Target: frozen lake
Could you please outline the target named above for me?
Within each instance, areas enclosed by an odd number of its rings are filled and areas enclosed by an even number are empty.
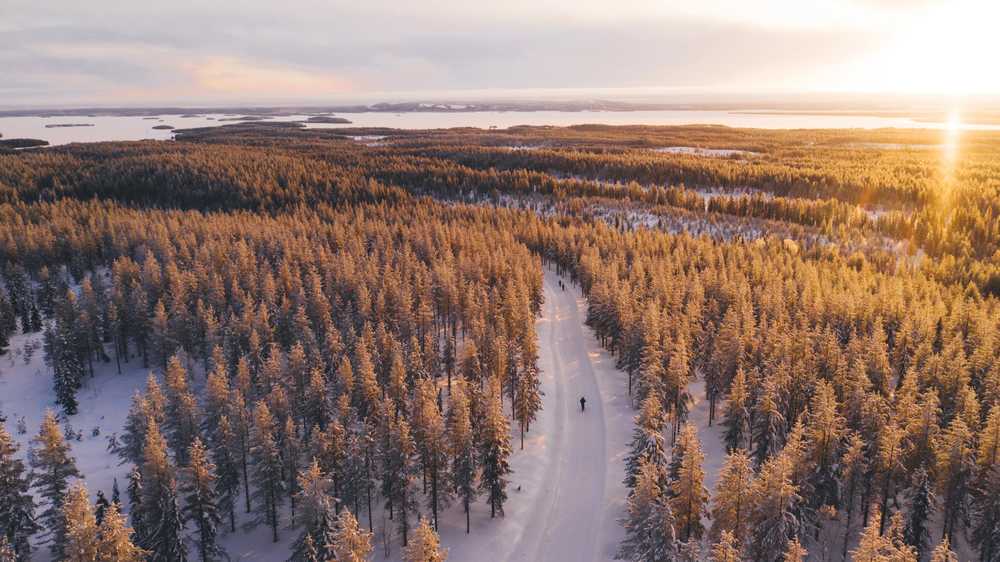
[[[422,129],[458,127],[503,128],[519,125],[545,125],[564,126],[580,124],[647,125],[717,124],[726,126],[777,129],[814,128],[922,128],[937,129],[947,127],[945,123],[918,122],[909,118],[841,115],[757,114],[722,111],[687,110],[659,110],[655,111],[581,111],[469,112],[345,113],[337,115],[351,120],[353,124],[307,124],[309,128],[386,127],[405,129]],[[167,140],[173,138],[173,131],[153,128],[168,125],[179,129],[230,124],[241,115],[207,114],[194,117],[183,117],[179,115],[163,115],[152,118],[136,116],[122,117],[118,116],[0,117],[0,134],[5,138],[34,138],[46,140],[53,145],[82,142],[153,139]],[[292,115],[272,118],[266,121],[303,121],[309,116]],[[963,124],[962,128],[1000,130],[1000,125]],[[45,127],[68,123],[94,125],[83,127]]]

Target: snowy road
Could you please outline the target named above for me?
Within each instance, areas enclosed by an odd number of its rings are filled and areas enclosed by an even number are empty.
[[[624,457],[632,424],[625,375],[614,368],[614,360],[601,347],[585,324],[586,302],[575,286],[560,290],[556,273],[545,271],[545,305],[537,326],[544,395],[544,409],[525,440],[525,450],[520,452],[515,428],[510,495],[504,519],[491,521],[481,504],[473,513],[472,534],[466,536],[461,510],[453,507],[441,522],[442,543],[450,549],[449,560],[571,561],[576,562],[611,560],[623,533],[618,521],[623,512],[626,494],[622,480],[624,473]],[[587,397],[587,412],[580,413],[579,397]]]

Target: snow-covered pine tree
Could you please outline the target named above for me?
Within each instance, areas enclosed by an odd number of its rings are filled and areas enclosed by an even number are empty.
[[[290,505],[290,515],[293,521],[296,515],[298,486],[297,476],[300,470],[303,456],[303,444],[299,436],[301,432],[290,415],[285,420],[280,443],[282,465],[285,478],[285,491],[288,496]]]
[[[980,471],[987,471],[991,468],[1000,464],[1000,402],[992,406],[987,415],[985,424],[979,434],[979,443],[977,459],[977,463]]]
[[[361,529],[355,516],[348,510],[344,510],[338,517],[331,541],[324,546],[332,555],[332,559],[338,562],[365,562],[372,551],[372,534]]]
[[[783,556],[782,562],[805,562],[808,552],[801,544],[798,539],[798,537],[794,537],[788,541]]]
[[[51,410],[47,410],[43,419],[39,433],[32,441],[32,448],[28,459],[34,475],[32,487],[41,498],[42,513],[39,518],[45,530],[42,544],[48,544],[54,559],[60,559],[64,556],[65,536],[64,520],[62,510],[71,477],[81,477],[54,414]]]
[[[768,460],[761,469],[755,484],[754,503],[750,516],[750,547],[754,560],[770,562],[780,559],[788,540],[798,532],[801,523],[796,515],[802,500],[791,478],[793,470],[789,459],[782,455],[777,455]]]
[[[438,517],[439,509],[442,504],[447,505],[450,498],[450,489],[445,483],[449,480],[448,469],[448,443],[444,416],[438,409],[435,400],[436,386],[431,379],[425,378],[418,381],[413,410],[415,424],[419,419],[419,426],[414,428],[424,473],[429,483],[428,501],[434,528],[438,529]]]
[[[905,520],[904,537],[905,541],[914,548],[918,556],[922,556],[927,549],[930,537],[927,527],[929,517],[933,514],[935,500],[933,483],[927,471],[922,467],[913,473],[910,485],[905,494],[907,501],[907,511]]]
[[[625,462],[626,468],[625,484],[630,488],[634,488],[637,474],[640,466],[645,462],[657,468],[661,473],[660,484],[666,486],[666,468],[668,461],[663,434],[666,424],[664,415],[660,401],[656,394],[650,394],[644,399],[639,413],[634,419],[634,426],[632,439],[628,455]]]
[[[329,524],[328,515],[335,499],[330,496],[332,481],[323,473],[317,460],[314,458],[309,466],[297,475],[298,499],[299,509],[296,515],[295,523],[302,529],[302,533],[294,543],[290,560],[294,562],[308,562],[311,555],[322,561],[330,558],[323,533]]]
[[[760,397],[754,405],[753,428],[754,459],[757,466],[761,466],[773,455],[779,451],[783,443],[787,427],[785,418],[781,412],[779,405],[778,389],[772,379],[765,379]]]
[[[676,521],[676,528],[682,541],[687,542],[700,540],[704,531],[701,521],[703,516],[707,514],[708,493],[704,486],[704,472],[703,468],[704,456],[695,426],[687,422],[681,431],[682,435],[677,441],[685,440],[685,446],[681,455],[677,477],[671,483],[671,505]]]
[[[386,499],[386,505],[393,517],[397,517],[397,523],[404,546],[408,544],[411,518],[418,508],[414,478],[418,470],[416,457],[417,450],[409,423],[401,416],[396,420],[393,413],[397,407],[394,400],[387,396],[383,403],[382,415],[386,425],[386,449],[382,451],[383,463],[383,494]]]
[[[469,400],[467,394],[467,383],[464,378],[458,377],[452,387],[447,418],[447,435],[449,439],[449,451],[451,466],[451,483],[462,503],[466,515],[467,533],[470,533],[470,506],[478,492],[475,483],[477,464],[476,450],[471,419]]]
[[[615,559],[636,562],[671,562],[677,558],[678,542],[675,535],[675,521],[669,500],[664,493],[661,482],[661,470],[648,461],[641,460],[636,476],[633,491],[628,500],[625,518],[621,521],[626,533]]]
[[[738,548],[742,545],[748,534],[749,515],[752,505],[755,475],[750,457],[744,449],[737,449],[727,456],[719,473],[711,508],[712,522],[711,535],[721,539],[723,533],[728,533]]]
[[[689,343],[683,332],[679,332],[674,339],[667,364],[665,384],[668,404],[673,422],[672,441],[676,439],[684,422],[687,418],[691,400],[687,390],[688,384],[691,378],[691,372]]]
[[[143,448],[145,444],[148,424],[151,420],[160,426],[164,423],[166,415],[166,399],[163,392],[154,375],[149,373],[146,384],[145,392],[141,395],[138,391],[133,395],[132,403],[117,450],[123,464],[127,462],[132,464],[141,465],[143,461]]]
[[[229,403],[232,397],[232,392],[229,382],[229,376],[226,369],[226,365],[222,364],[215,366],[207,375],[204,392],[204,405],[203,430],[210,443],[214,444],[217,440],[216,431],[220,419],[229,413]]]
[[[722,531],[719,536],[718,542],[714,544],[710,552],[709,559],[710,562],[740,562],[741,556],[739,542],[731,532],[727,531]]]
[[[87,338],[78,321],[77,298],[73,291],[67,291],[65,297],[58,301],[53,320],[45,330],[44,339],[45,360],[53,372],[53,379],[56,401],[67,415],[75,414],[77,410],[76,394],[82,384],[86,369],[84,362]]]
[[[196,545],[200,561],[207,562],[225,557],[224,551],[217,542],[218,528],[222,520],[222,515],[218,507],[216,469],[209,459],[207,450],[200,439],[196,437],[190,447],[188,455],[188,464],[183,470],[183,477],[180,491],[186,501],[181,512],[183,521],[194,528],[193,541]]]
[[[958,527],[959,522],[968,516],[968,507],[967,496],[972,480],[976,459],[976,452],[973,446],[973,434],[961,416],[956,416],[945,431],[936,439],[934,445],[935,471],[943,521],[942,538],[953,539]]]
[[[896,483],[903,468],[902,464],[903,446],[902,440],[904,435],[903,430],[898,427],[894,420],[890,420],[888,423],[884,424],[879,433],[877,441],[876,468],[881,479],[880,486],[881,490],[880,509],[881,516],[879,529],[879,533],[883,533],[889,515],[889,500],[895,497],[895,491]]]
[[[150,328],[150,342],[153,356],[153,360],[157,362],[162,369],[166,370],[168,365],[168,359],[174,354],[175,346],[170,329],[169,320],[165,306],[162,300],[157,300],[152,311],[152,316],[148,321]]]
[[[110,503],[105,496],[102,490],[98,490],[97,497],[95,501],[94,511],[96,522],[99,527],[102,524],[106,511],[110,504]]]
[[[868,469],[867,459],[865,451],[866,445],[860,434],[852,431],[847,438],[844,452],[840,459],[840,466],[841,470],[840,481],[842,493],[842,500],[846,519],[844,529],[844,538],[842,550],[842,557],[846,558],[852,529],[852,522],[856,505],[862,495],[865,488],[865,480]]]
[[[134,466],[129,474],[128,479],[127,493],[129,498],[129,509],[128,514],[133,532],[133,539],[136,545],[142,545],[147,543],[148,532],[145,523],[143,519],[144,513],[142,502],[143,491],[142,474],[138,466]]]
[[[211,445],[211,457],[216,469],[215,491],[219,513],[228,518],[229,522],[230,532],[235,532],[235,512],[240,486],[240,468],[237,456],[239,448],[238,441],[227,415],[220,415],[216,429],[213,434]]]
[[[723,412],[723,424],[726,429],[724,439],[728,453],[740,448],[748,448],[751,434],[749,399],[745,373],[742,367],[738,367],[731,384],[728,397]]]
[[[479,464],[481,471],[479,489],[487,495],[491,508],[491,517],[495,517],[498,512],[503,515],[503,505],[507,498],[506,487],[508,482],[507,476],[511,471],[508,461],[511,452],[509,423],[502,409],[500,382],[494,376],[490,381],[486,398],[484,415],[480,423]]]
[[[971,541],[978,549],[981,562],[1000,562],[1000,464],[995,464],[988,468],[982,469],[976,487],[973,492],[971,510],[972,519],[971,534]]]
[[[861,534],[858,545],[851,553],[851,560],[855,562],[918,562],[918,558],[914,549],[905,543],[902,536],[902,521],[901,514],[897,512],[893,517],[885,533],[880,535],[878,527],[881,517],[877,503],[873,506],[869,523]]]
[[[175,468],[169,458],[165,439],[160,432],[158,423],[150,422],[147,431],[147,437],[144,449],[144,459],[141,470],[141,500],[138,505],[141,515],[142,533],[136,535],[141,538],[140,547],[150,551],[150,562],[185,562],[187,558],[187,550],[183,540],[184,525],[178,504]]]
[[[0,537],[6,540],[12,555],[23,560],[30,560],[31,550],[30,537],[40,529],[35,522],[35,505],[33,496],[29,493],[31,478],[21,460],[16,457],[19,447],[13,440],[4,424],[0,423]]]
[[[251,479],[254,485],[252,497],[254,501],[254,524],[266,524],[271,527],[273,543],[278,541],[279,511],[285,499],[285,485],[282,475],[282,461],[279,447],[276,438],[276,425],[266,402],[259,401],[254,409],[250,454],[252,466]]]
[[[524,434],[530,430],[530,425],[536,418],[542,407],[542,397],[545,393],[541,391],[537,368],[532,365],[526,368],[519,378],[517,384],[517,399],[514,404],[514,417],[520,425],[520,449],[524,449]]]
[[[65,543],[61,560],[67,562],[97,562],[99,539],[98,525],[90,505],[89,495],[85,486],[82,482],[78,481],[68,490],[62,510],[63,525],[65,529]]]
[[[252,441],[251,437],[253,425],[253,418],[248,406],[243,389],[237,388],[233,391],[228,417],[231,422],[235,439],[229,443],[233,456],[238,459],[241,473],[241,481],[243,485],[243,495],[246,514],[251,512],[251,498],[249,469],[250,463]],[[245,382],[240,385],[249,389],[250,384],[249,377],[249,371],[245,358],[241,358],[238,368],[238,373],[245,371]]]
[[[188,463],[187,455],[192,443],[200,436],[201,416],[197,402],[189,386],[188,374],[179,355],[175,354],[170,358],[164,376],[166,403],[166,415],[162,427],[167,431],[168,443],[178,464],[184,466]]]
[[[108,561],[121,562],[144,562],[148,553],[136,546],[131,540],[132,530],[126,524],[125,517],[120,513],[118,504],[112,503],[105,514],[104,520],[100,527],[100,536],[98,546],[98,560],[102,562]]]
[[[805,441],[805,457],[799,462],[815,467],[806,474],[805,485],[809,491],[807,504],[815,511],[824,505],[839,505],[840,494],[837,470],[841,442],[845,429],[845,420],[838,412],[838,404],[834,388],[829,382],[821,380],[817,384],[806,416]]]
[[[441,547],[438,535],[428,523],[427,519],[422,519],[415,530],[413,540],[405,547],[403,554],[403,558],[404,562],[444,562],[447,558],[447,550]]]
[[[959,562],[959,559],[955,552],[951,549],[950,542],[946,536],[934,549],[931,554],[930,562]]]

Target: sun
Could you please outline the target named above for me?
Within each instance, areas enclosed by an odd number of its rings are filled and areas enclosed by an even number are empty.
[[[1000,3],[956,0],[930,6],[906,20],[900,21],[897,29],[887,37],[880,47],[861,60],[854,63],[851,74],[857,79],[859,90],[901,93],[924,93],[960,96],[1000,91],[1000,73],[994,72],[996,55],[1000,50],[1000,41],[993,27],[1000,18]]]

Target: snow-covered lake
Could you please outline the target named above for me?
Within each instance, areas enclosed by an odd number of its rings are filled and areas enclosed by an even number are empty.
[[[453,127],[506,128],[519,125],[541,125],[564,126],[583,124],[629,125],[667,125],[706,124],[773,129],[800,128],[882,128],[886,127],[939,129],[946,126],[942,123],[917,122],[909,118],[841,115],[754,114],[723,111],[682,110],[661,110],[657,111],[619,111],[429,112],[392,113],[388,112],[348,113],[337,115],[351,120],[352,124],[310,123],[308,128],[387,127],[405,129],[449,128]],[[173,131],[152,128],[161,125],[185,128],[223,125],[239,121],[221,121],[240,117],[240,115],[205,114],[194,117],[175,115],[117,117],[113,116],[31,117],[0,117],[0,133],[5,138],[35,138],[47,140],[53,145],[81,142],[152,139],[167,140],[173,137]],[[308,115],[290,115],[272,118],[267,121],[304,121]],[[963,124],[962,128],[1000,130],[1000,125]],[[51,125],[70,123],[94,125],[85,127],[45,127]]]

